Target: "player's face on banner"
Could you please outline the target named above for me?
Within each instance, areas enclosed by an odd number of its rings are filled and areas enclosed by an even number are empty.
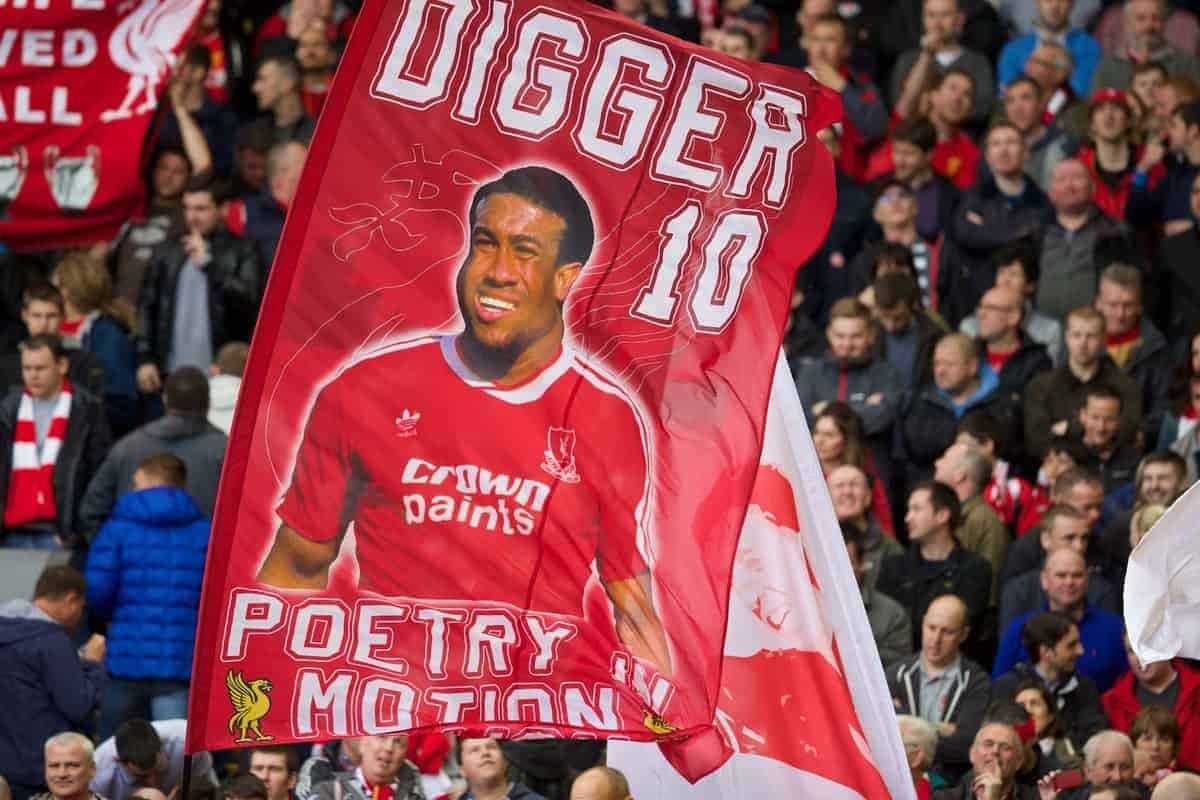
[[[577,264],[558,264],[559,250],[567,225],[561,216],[518,195],[502,193],[488,196],[479,208],[471,235],[470,252],[458,279],[458,298],[469,336],[485,347],[515,355],[546,337],[561,338],[562,304],[581,267]]]

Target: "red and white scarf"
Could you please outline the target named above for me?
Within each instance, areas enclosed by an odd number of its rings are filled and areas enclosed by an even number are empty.
[[[33,396],[26,390],[21,397],[13,439],[12,462],[3,517],[4,528],[12,529],[39,522],[55,521],[57,512],[53,489],[53,470],[65,438],[71,407],[72,394],[70,382],[65,379],[54,407],[52,419],[40,452],[38,451]]]

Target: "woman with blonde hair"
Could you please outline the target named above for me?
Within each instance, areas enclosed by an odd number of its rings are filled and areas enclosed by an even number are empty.
[[[102,362],[104,370],[104,400],[110,426],[115,436],[119,437],[136,426],[138,414],[138,396],[135,378],[136,366],[132,337],[136,330],[135,318],[127,306],[114,299],[111,277],[103,264],[82,251],[73,251],[66,254],[53,269],[52,281],[62,294],[64,301],[64,320],[60,330],[66,348],[90,351]]]

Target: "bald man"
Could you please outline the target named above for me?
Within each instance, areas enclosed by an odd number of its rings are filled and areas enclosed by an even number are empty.
[[[932,794],[932,800],[968,800],[972,798],[1017,798],[1038,797],[1036,790],[1015,784],[1016,774],[1024,754],[1023,745],[1014,727],[1003,723],[993,722],[982,726],[974,738],[970,750],[971,771],[965,776],[957,787],[940,789]]]
[[[1177,772],[1163,779],[1157,786],[1152,795],[1152,800],[1200,800],[1200,776],[1189,773]]]
[[[572,785],[568,800],[633,800],[626,778],[620,771],[606,766],[598,766],[586,770],[577,777]]]
[[[898,419],[898,463],[905,464],[909,471],[909,479],[914,482],[930,477],[935,461],[955,442],[958,422],[967,412],[978,409],[986,410],[997,420],[1003,433],[999,440],[1001,457],[1010,460],[1021,455],[1012,451],[1018,437],[1018,398],[1015,392],[1002,386],[996,373],[985,360],[980,359],[979,349],[973,340],[959,332],[943,337],[934,349],[933,380],[915,389]]]
[[[978,334],[988,364],[997,375],[1001,385],[1019,393],[1032,378],[1054,367],[1045,347],[1029,338],[1023,329],[1024,298],[1010,287],[996,286],[984,293],[976,308]]]
[[[940,737],[933,759],[935,771],[957,777],[970,767],[969,754],[970,746],[983,718],[989,697],[990,683],[986,670],[961,654],[961,647],[969,634],[967,605],[957,595],[947,594],[932,600],[923,618],[921,629],[921,650],[917,655],[901,662],[888,672],[888,682],[897,713],[919,717],[936,725]]]

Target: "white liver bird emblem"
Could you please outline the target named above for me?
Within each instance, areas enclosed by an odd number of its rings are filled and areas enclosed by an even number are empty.
[[[126,95],[118,108],[103,111],[100,116],[102,121],[109,122],[151,112],[157,107],[158,87],[174,66],[174,53],[196,17],[201,0],[140,0],[138,7],[117,25],[109,38],[109,54],[114,64],[129,74]],[[134,105],[141,96],[141,103]]]

